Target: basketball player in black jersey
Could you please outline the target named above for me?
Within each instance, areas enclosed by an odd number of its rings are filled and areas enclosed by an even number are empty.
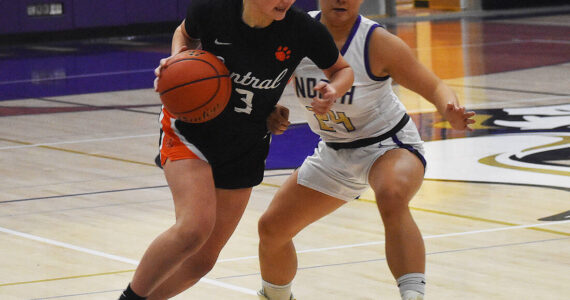
[[[316,113],[326,113],[336,98],[346,93],[353,83],[353,71],[340,55],[331,36],[323,25],[309,17],[305,12],[291,6],[295,0],[192,0],[185,19],[174,32],[171,54],[174,55],[186,49],[202,48],[220,57],[229,69],[233,87],[229,104],[217,118],[204,123],[192,124],[179,121],[163,109],[160,116],[161,128],[160,161],[173,196],[176,219],[175,224],[157,237],[149,246],[136,270],[132,281],[119,299],[168,299],[192,286],[211,270],[221,250],[234,231],[245,209],[253,187],[262,181],[269,142],[266,120],[275,107],[289,78],[302,58],[308,57],[324,72],[330,83],[321,82],[315,88],[321,95],[311,103]],[[167,59],[163,59],[155,72],[158,77]]]

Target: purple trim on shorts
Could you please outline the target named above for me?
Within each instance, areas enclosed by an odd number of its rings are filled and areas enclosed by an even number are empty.
[[[418,150],[414,148],[410,145],[402,143],[395,134],[392,136],[392,140],[401,148],[406,149],[416,155],[420,160],[424,167],[424,171],[426,169],[427,163],[424,157]]]

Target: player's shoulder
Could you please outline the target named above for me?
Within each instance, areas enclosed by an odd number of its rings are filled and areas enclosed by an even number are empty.
[[[328,31],[324,25],[317,19],[313,18],[310,14],[299,8],[292,6],[289,11],[287,15],[288,30],[298,37],[298,38],[303,39],[307,42],[311,42],[314,38],[323,36],[324,35],[328,35]]]
[[[362,15],[360,15],[360,22],[361,24],[370,26],[386,28],[386,26],[382,23],[378,22],[367,17]]]
[[[382,53],[382,57],[387,57],[396,55],[406,53],[408,47],[406,43],[400,38],[395,34],[392,33],[384,27],[380,26],[369,27],[371,31],[368,35],[367,43],[368,42],[370,51],[378,53]]]
[[[317,22],[311,15],[298,7],[292,6],[287,13],[286,17],[288,22],[294,24],[298,26],[306,26],[307,23],[313,23]]]

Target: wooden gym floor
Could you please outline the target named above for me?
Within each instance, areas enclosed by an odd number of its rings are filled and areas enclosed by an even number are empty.
[[[504,19],[471,19],[397,24],[389,27],[412,47],[420,59],[456,91],[465,105],[479,114],[473,134],[452,131],[442,122],[428,102],[400,87],[395,87],[426,140],[428,167],[424,184],[410,205],[423,234],[427,249],[427,299],[569,299],[570,290],[570,106],[570,14]],[[162,172],[152,162],[157,151],[159,99],[152,89],[152,69],[169,50],[169,36],[163,36],[6,46],[0,47],[0,239],[0,299],[116,299],[128,282],[149,241],[173,223],[173,206]],[[399,299],[398,291],[385,262],[382,225],[370,191],[355,201],[306,229],[295,239],[299,255],[299,270],[293,286],[297,299]],[[275,137],[264,182],[255,189],[244,217],[211,273],[202,282],[174,299],[254,299],[260,284],[257,250],[256,222],[280,185],[306,153],[295,153],[286,146],[287,137]],[[291,106],[296,128],[306,128],[288,89],[282,103]],[[290,139],[312,139],[292,129]]]

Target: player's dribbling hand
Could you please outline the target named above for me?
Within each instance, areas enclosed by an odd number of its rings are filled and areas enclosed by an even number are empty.
[[[166,58],[161,59],[159,65],[154,71],[155,76],[156,76],[154,80],[154,90],[158,92],[157,88],[158,84],[158,78],[160,77],[162,69],[166,67],[167,65],[168,60],[179,53],[180,53],[189,49],[188,48],[187,46],[183,46],[179,51]]]
[[[266,121],[267,125],[267,128],[272,134],[277,135],[283,134],[290,124],[288,120],[289,116],[289,110],[286,106],[277,105],[276,106],[272,113],[268,117]]]
[[[321,80],[313,89],[319,93],[320,93],[321,97],[318,96],[314,98],[311,104],[314,112],[319,115],[323,115],[327,113],[335,102],[337,97],[337,93],[335,88],[328,83]]]
[[[471,111],[465,111],[465,107],[461,106],[457,106],[452,103],[448,103],[446,107],[445,116],[446,120],[449,122],[453,129],[460,130],[464,130],[472,131],[474,130],[468,125],[476,123],[473,117],[475,116],[475,112]]]

